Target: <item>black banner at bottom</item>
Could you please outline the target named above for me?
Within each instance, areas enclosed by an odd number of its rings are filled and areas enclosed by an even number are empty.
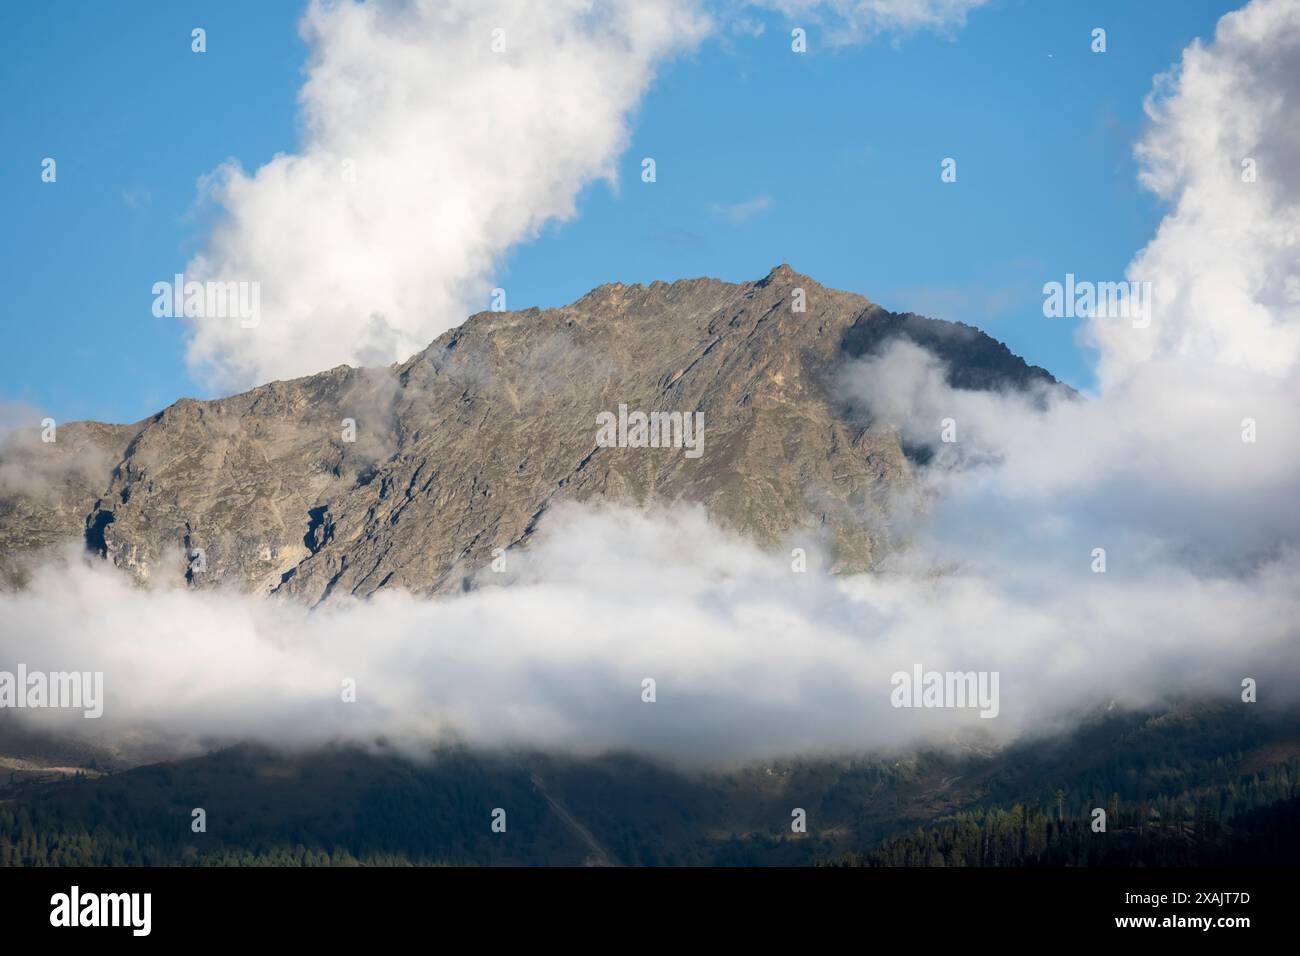
[[[0,869],[0,928],[9,944],[40,936],[183,942],[337,942],[412,934],[474,931],[498,943],[502,937],[628,939],[689,931],[698,938],[757,938],[769,943],[787,932],[808,941],[832,933],[912,932],[926,943],[1035,940],[1045,930],[1066,938],[1120,937],[1188,939],[1195,936],[1230,945],[1236,939],[1289,937],[1295,926],[1294,870],[660,869],[353,869]]]

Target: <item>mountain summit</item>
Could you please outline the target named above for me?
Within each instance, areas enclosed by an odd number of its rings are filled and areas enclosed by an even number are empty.
[[[966,388],[1020,388],[1056,380],[972,327],[883,310],[859,295],[828,289],[782,264],[760,280],[736,285],[709,278],[643,285],[606,284],[562,308],[477,313],[401,365],[382,369],[338,368],[213,401],[184,399],[134,426],[75,423],[59,427],[53,444],[20,435],[0,455],[0,547],[6,581],[21,585],[27,565],[48,548],[72,537],[143,581],[184,575],[195,588],[224,584],[316,603],[342,593],[362,596],[394,586],[426,594],[460,589],[492,561],[494,550],[525,546],[543,514],[557,502],[701,503],[715,520],[770,546],[810,532],[828,544],[836,570],[866,570],[889,546],[882,510],[886,493],[911,479],[912,466],[893,430],[850,413],[836,397],[831,377],[845,359],[867,354],[894,337],[907,337],[940,355],[955,386]],[[699,438],[698,455],[681,445]]]

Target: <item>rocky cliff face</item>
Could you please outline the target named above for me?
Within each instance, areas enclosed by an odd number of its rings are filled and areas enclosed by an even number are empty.
[[[835,399],[831,378],[839,363],[901,334],[935,350],[948,364],[953,385],[969,388],[1019,387],[1054,380],[973,328],[885,311],[857,295],[833,291],[781,265],[760,281],[739,284],[703,279],[641,285],[605,284],[562,309],[476,314],[400,366],[384,369],[339,368],[214,401],[182,400],[144,422],[128,426],[76,423],[59,428],[54,444],[28,436],[11,441],[0,457],[0,548],[9,585],[21,584],[24,565],[69,538],[145,580],[184,575],[193,587],[231,586],[314,602],[396,586],[424,594],[460,589],[492,560],[493,550],[525,546],[545,511],[561,500],[703,504],[716,520],[770,545],[810,530],[826,537],[839,570],[865,569],[890,545],[882,507],[889,490],[909,481],[913,469],[892,430],[852,414]],[[631,412],[701,413],[704,440],[698,458],[679,447],[603,447],[597,439],[597,416]]]

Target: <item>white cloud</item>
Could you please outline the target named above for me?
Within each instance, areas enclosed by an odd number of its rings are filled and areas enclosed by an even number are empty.
[[[233,159],[200,180],[201,195],[216,204],[221,216],[202,251],[186,266],[189,279],[259,283],[261,321],[249,329],[236,318],[192,318],[187,359],[197,374],[219,388],[236,389],[344,364],[381,365],[404,359],[487,303],[494,269],[510,246],[535,237],[544,224],[576,215],[575,200],[583,186],[601,177],[617,184],[616,162],[629,141],[629,120],[663,62],[696,46],[712,27],[704,0],[386,0],[363,4],[313,0],[300,26],[311,52],[300,103],[304,132],[301,146],[248,173]],[[837,43],[867,38],[879,32],[957,28],[978,0],[779,0],[785,12],[829,17]],[[721,8],[734,29],[757,37],[762,26],[735,4]],[[763,209],[763,197],[724,213],[740,222]]]
[[[732,33],[754,39],[760,38],[765,33],[765,25],[762,21],[747,17],[740,16],[732,20],[730,24],[730,29]]]
[[[298,152],[278,155],[250,175],[231,162],[217,172],[208,185],[225,216],[186,273],[195,280],[260,281],[262,322],[254,329],[241,328],[238,320],[193,319],[188,360],[216,385],[236,388],[275,378],[312,373],[339,364],[383,364],[403,359],[486,304],[492,270],[506,248],[533,235],[548,221],[572,217],[579,189],[596,178],[616,179],[615,161],[627,143],[629,118],[665,58],[696,45],[709,25],[691,0],[612,0],[594,7],[588,0],[452,0],[355,4],[314,0],[301,24],[312,53],[300,99],[305,133]],[[356,182],[344,181],[348,161]]]
[[[1155,237],[1130,266],[1130,278],[1153,282],[1156,313],[1150,333],[1139,335],[1114,324],[1094,323],[1093,336],[1103,349],[1103,382],[1114,383],[1139,373],[1148,363],[1176,360],[1279,378],[1293,377],[1300,354],[1300,76],[1300,8],[1294,2],[1256,2],[1221,19],[1212,44],[1192,43],[1178,67],[1159,78],[1146,106],[1152,124],[1138,147],[1143,183],[1174,205]],[[1242,163],[1253,159],[1258,180],[1244,183]]]
[[[764,194],[744,201],[732,204],[716,203],[709,203],[707,208],[712,215],[725,219],[735,224],[743,224],[772,207],[772,199]]]
[[[140,185],[121,189],[120,194],[124,204],[133,209],[138,209],[148,205],[153,199],[152,192],[147,188]]]
[[[938,457],[927,477],[938,497],[938,516],[922,538],[936,560],[1007,578],[1069,563],[1083,567],[1093,547],[1107,548],[1111,574],[1143,578],[1177,569],[1244,579],[1270,566],[1285,567],[1300,543],[1300,433],[1294,415],[1300,391],[1300,178],[1300,6],[1268,0],[1222,18],[1213,44],[1190,46],[1179,69],[1161,79],[1148,107],[1153,120],[1139,147],[1143,180],[1171,204],[1171,211],[1127,271],[1129,279],[1154,283],[1153,319],[1147,329],[1122,319],[1090,318],[1086,334],[1100,349],[1100,391],[1084,401],[1052,400],[1046,413],[1023,398],[948,389],[934,360],[909,345],[858,366],[843,381],[847,393],[902,429],[912,443],[932,446]],[[1242,182],[1240,159],[1257,158],[1259,182]],[[940,420],[954,418],[959,442],[941,442]],[[1247,419],[1254,423],[1256,441],[1242,441]]]
[[[986,4],[989,0],[755,0],[755,4],[777,10],[791,20],[808,19],[812,22],[825,23],[829,30],[828,39],[835,46],[866,41],[886,32],[901,35],[923,31],[949,34],[965,25],[968,13]]]
[[[115,742],[151,739],[181,748],[252,738],[293,746],[386,737],[420,749],[445,732],[475,746],[527,746],[591,753],[613,748],[693,761],[727,762],[780,754],[888,750],[927,740],[1005,741],[1023,733],[1048,731],[1099,703],[1152,704],[1168,692],[1195,692],[1233,701],[1241,675],[1267,675],[1269,700],[1294,699],[1296,665],[1279,667],[1300,609],[1300,576],[1294,560],[1251,579],[1207,581],[1166,568],[1138,578],[1115,575],[1105,587],[1065,573],[1016,578],[868,575],[836,580],[812,572],[796,575],[784,555],[767,555],[711,526],[697,509],[661,514],[568,507],[545,519],[537,548],[510,556],[512,582],[433,602],[395,591],[314,611],[257,597],[173,589],[142,590],[109,566],[76,560],[66,569],[46,568],[25,593],[0,595],[5,669],[103,671],[104,715],[95,721],[70,711],[13,711],[31,724]],[[982,720],[975,710],[895,709],[890,676],[917,664],[928,670],[999,671],[998,717]],[[357,702],[342,702],[343,679],[356,680]],[[656,679],[656,702],[641,700],[642,680]]]

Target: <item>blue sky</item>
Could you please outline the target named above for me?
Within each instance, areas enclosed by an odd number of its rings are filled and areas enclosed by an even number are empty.
[[[1191,0],[1140,3],[993,0],[949,38],[920,34],[831,51],[810,24],[808,55],[789,52],[789,24],[777,14],[746,13],[767,27],[758,38],[721,29],[694,54],[667,65],[641,105],[616,191],[600,181],[583,190],[576,217],[511,250],[496,273],[512,308],[562,305],[604,281],[644,282],[709,275],[735,281],[757,278],[784,261],[825,285],[857,291],[886,306],[974,323],[1078,387],[1091,385],[1089,356],[1076,344],[1074,322],[1043,318],[1041,286],[1067,273],[1118,280],[1165,210],[1137,184],[1132,147],[1143,126],[1142,98],[1194,37],[1207,38],[1231,3]],[[231,156],[251,170],[298,143],[296,101],[306,50],[295,29],[301,4],[227,2],[211,4],[53,2],[0,12],[0,235],[6,348],[0,351],[0,401],[25,403],[59,419],[137,420],[184,395],[211,395],[186,369],[181,323],[152,316],[150,286],[176,272],[203,246],[212,212],[195,208],[197,179]],[[208,53],[191,54],[189,34],[195,24],[208,29]],[[958,160],[958,183],[941,184],[938,163],[948,155]],[[657,183],[643,185],[638,174],[643,156],[657,159]],[[1090,29],[1107,28],[1108,52],[1090,53]],[[58,182],[41,182],[41,159],[58,160]],[[748,203],[751,215],[729,215],[725,207]]]

